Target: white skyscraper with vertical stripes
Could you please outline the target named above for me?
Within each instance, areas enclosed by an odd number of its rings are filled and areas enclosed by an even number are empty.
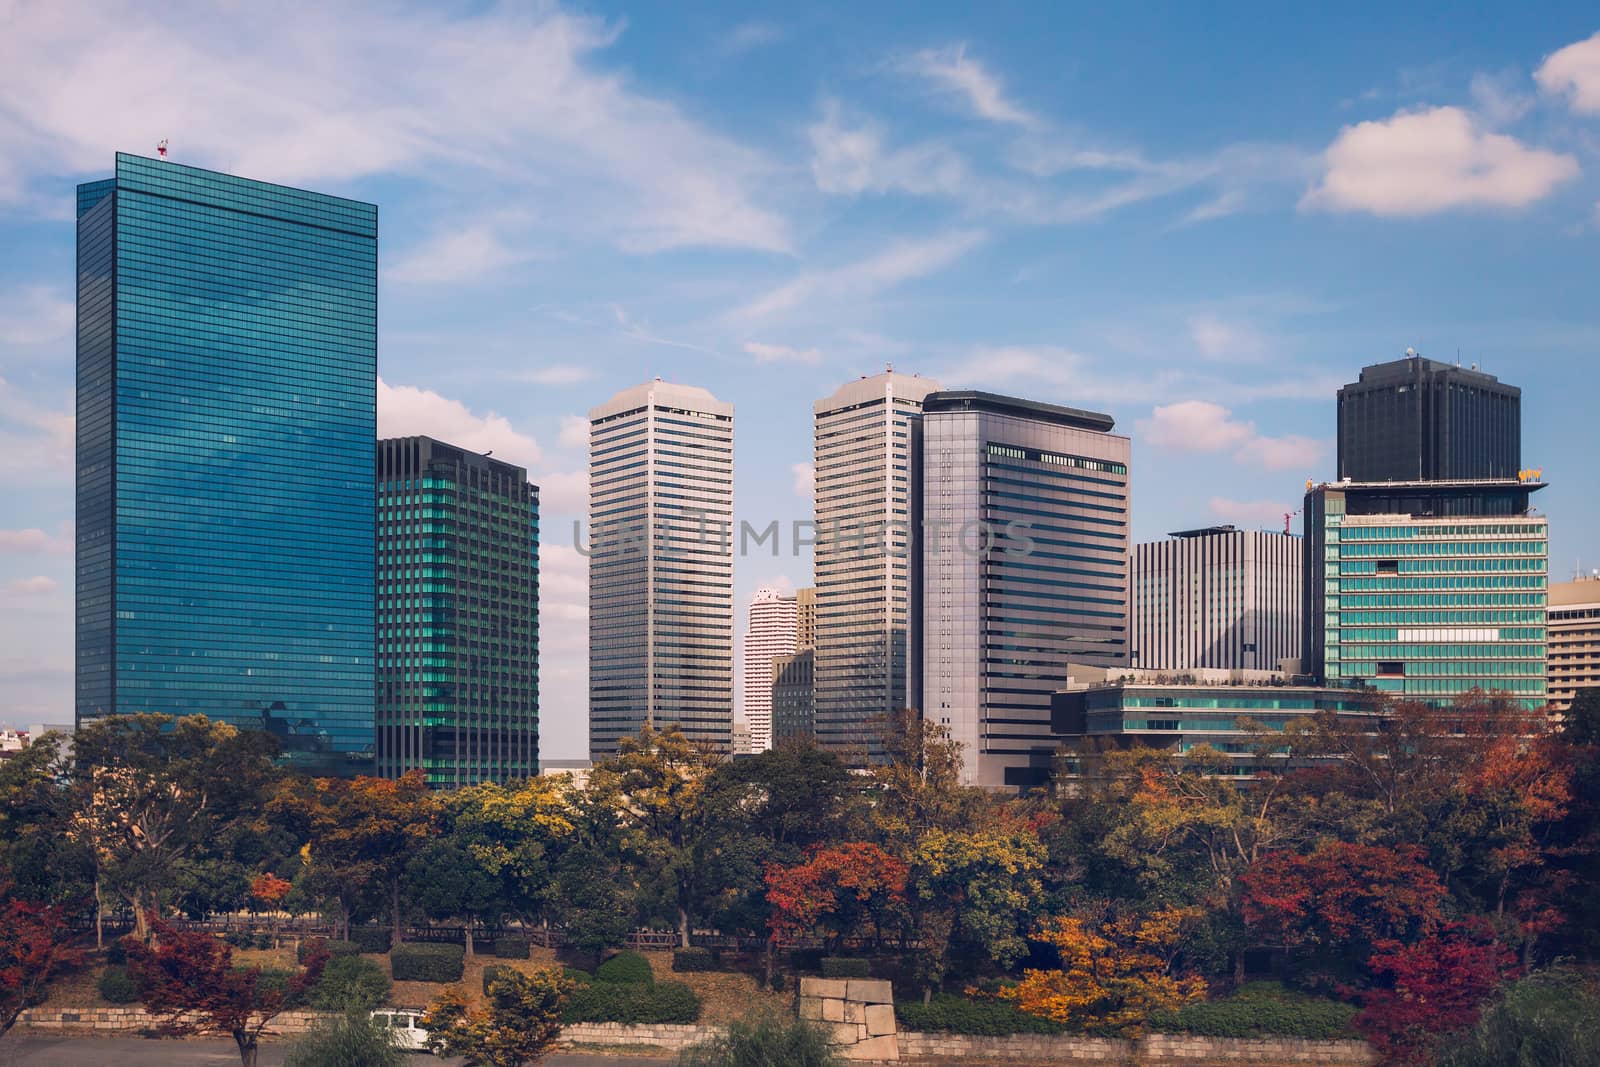
[[[768,586],[756,591],[749,607],[749,619],[743,647],[743,683],[745,720],[749,724],[751,752],[762,752],[772,748],[773,664],[774,658],[793,655],[797,649],[797,604],[795,596],[784,596]]]

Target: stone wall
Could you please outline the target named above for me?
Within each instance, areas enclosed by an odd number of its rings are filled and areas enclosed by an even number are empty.
[[[612,1047],[645,1046],[675,1051],[706,1041],[723,1033],[721,1028],[709,1026],[680,1024],[628,1025],[617,1023],[581,1023],[564,1026],[561,1033],[561,1042],[579,1045]]]
[[[75,1031],[90,1030],[106,1032],[130,1031],[135,1032],[156,1026],[157,1022],[142,1007],[97,1007],[77,1009],[31,1009],[22,1013],[18,1021],[18,1028],[46,1031]],[[273,1020],[268,1032],[273,1034],[291,1035],[305,1033],[327,1015],[310,1011],[288,1011],[280,1014]]]
[[[803,978],[800,985],[799,1010],[801,1018],[823,1024],[830,1029],[833,1043],[847,1059],[881,1062],[896,1061],[900,1056],[891,984],[884,980]]]
[[[1142,1067],[1243,1067],[1295,1067],[1312,1064],[1321,1067],[1368,1067],[1378,1060],[1366,1042],[1289,1039],[1230,1039],[1175,1035],[1149,1035],[1136,1041],[1057,1035],[1018,1035],[994,1037],[902,1032],[897,1036],[901,1059],[913,1062],[940,1062],[971,1059],[987,1064],[1138,1065]]]

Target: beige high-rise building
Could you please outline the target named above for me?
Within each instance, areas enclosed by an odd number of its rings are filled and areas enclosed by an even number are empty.
[[[613,755],[619,739],[645,726],[679,726],[689,739],[729,752],[733,721],[733,407],[701,388],[656,381],[627,389],[590,412],[589,721],[591,758]]]
[[[795,595],[796,606],[797,649],[802,650],[814,648],[816,641],[816,591],[814,587],[798,589]]]
[[[858,763],[881,753],[874,722],[908,705],[908,676],[915,659],[912,600],[915,588],[910,548],[918,519],[913,466],[923,398],[941,387],[931,379],[889,372],[852,381],[814,405],[816,646],[815,669],[815,730],[817,742]]]
[[[1550,584],[1547,612],[1547,660],[1549,699],[1553,710],[1562,711],[1569,708],[1581,689],[1600,688],[1600,575],[1568,582]]]
[[[743,674],[744,718],[748,726],[751,752],[762,752],[772,748],[774,659],[794,654],[796,650],[796,596],[785,597],[768,586],[757,590],[749,606],[748,623],[743,645]]]

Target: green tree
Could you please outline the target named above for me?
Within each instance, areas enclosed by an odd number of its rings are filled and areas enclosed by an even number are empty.
[[[605,951],[622,945],[633,926],[636,912],[631,887],[625,883],[620,865],[613,852],[585,843],[569,849],[557,864],[550,907],[552,918],[563,927],[570,947],[597,964]]]
[[[927,721],[915,710],[902,710],[886,718],[879,726],[886,760],[871,767],[873,819],[889,850],[906,856],[924,832],[935,829],[955,831],[975,824],[989,801],[982,790],[961,786],[962,746],[951,738],[948,727]]]
[[[489,985],[486,1007],[474,1011],[459,992],[452,990],[440,996],[429,1008],[421,1023],[429,1032],[429,1045],[437,1054],[462,1056],[470,1067],[522,1067],[542,1059],[559,1037],[561,1015],[574,986],[558,969],[548,968],[526,973],[505,968]]]
[[[570,782],[562,777],[540,776],[505,784],[486,782],[449,793],[442,799],[452,826],[451,839],[471,855],[480,868],[499,882],[498,894],[507,909],[527,924],[546,914],[555,865],[564,849],[575,843],[579,813]]]
[[[467,956],[473,956],[473,925],[480,922],[491,928],[497,927],[505,908],[499,893],[500,883],[485,870],[474,855],[447,838],[427,844],[407,862],[404,872],[403,898],[430,921],[460,919],[465,923]]]

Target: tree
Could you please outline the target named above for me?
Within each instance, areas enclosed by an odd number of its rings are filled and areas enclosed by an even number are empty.
[[[260,1039],[276,1016],[303,1003],[321,976],[330,954],[317,942],[300,971],[285,977],[256,967],[234,967],[231,947],[208,934],[180,932],[153,918],[149,927],[156,940],[155,948],[136,938],[125,939],[129,973],[134,979],[147,1012],[159,1018],[158,1029],[163,1035],[178,1037],[207,1032],[228,1033],[236,1042],[243,1067],[256,1067]]]
[[[140,937],[147,936],[147,917],[160,915],[164,905],[193,873],[186,870],[204,846],[259,811],[261,799],[275,772],[271,763],[278,749],[273,738],[199,716],[139,715],[107,717],[87,724],[73,737],[79,799],[76,832],[95,857],[98,900],[105,886],[122,895],[133,909]]]
[[[1021,982],[1001,991],[1000,997],[1013,1001],[1020,1010],[1087,1031],[1137,1036],[1153,1011],[1174,1009],[1205,997],[1207,987],[1203,978],[1182,972],[1175,964],[1184,937],[1202,918],[1201,908],[1165,908],[1145,916],[1129,913],[1106,918],[1058,917],[1047,922],[1037,936],[1060,953],[1061,967],[1053,970],[1027,969]]]
[[[460,993],[452,989],[436,999],[422,1019],[422,1026],[429,1031],[428,1045],[438,1054],[463,1056],[469,1067],[521,1067],[541,1060],[559,1038],[561,1013],[574,986],[557,968],[542,968],[529,973],[505,969],[489,985],[487,1007],[473,1011]]]
[[[1449,891],[1425,861],[1424,851],[1418,846],[1394,848],[1327,841],[1308,855],[1280,851],[1267,855],[1241,875],[1243,917],[1258,941],[1275,944],[1338,964],[1348,978],[1364,963],[1375,944],[1408,943],[1432,934],[1442,925]]]
[[[777,940],[790,940],[819,929],[829,936],[833,950],[840,951],[845,938],[859,934],[870,924],[875,937],[880,939],[886,927],[899,924],[905,915],[908,865],[872,843],[856,842],[829,847],[814,847],[802,863],[790,868],[774,867],[767,871],[768,900],[772,908],[771,929]]]
[[[495,927],[503,911],[502,900],[498,894],[499,882],[483,869],[474,856],[449,839],[432,841],[409,860],[405,867],[403,897],[431,922],[459,918],[465,923],[467,956],[473,955],[473,926],[476,921]]]
[[[16,899],[9,899],[0,913],[0,1037],[10,1031],[23,1011],[41,1002],[51,981],[67,970],[81,964],[84,955],[70,944],[72,932],[63,907]]]
[[[29,746],[0,762],[0,870],[5,871],[13,893],[20,899],[50,903],[80,902],[91,895],[94,879],[93,853],[74,833],[75,795],[65,786],[71,767],[61,754],[62,735],[52,732],[32,740]]]
[[[481,869],[499,882],[498,896],[525,924],[546,913],[554,868],[563,850],[574,842],[579,816],[570,781],[561,777],[539,776],[508,784],[487,782],[454,791],[442,799],[452,826],[451,838],[471,855]]]
[[[1045,847],[1031,828],[1023,827],[969,832],[928,831],[917,843],[910,860],[908,895],[918,942],[917,971],[924,985],[924,1003],[928,1002],[949,971],[952,946],[966,947],[1008,968],[1027,953],[1024,933],[1043,891],[1038,875],[1045,861]]]
[[[293,1041],[285,1057],[285,1067],[405,1067],[410,1058],[396,1046],[395,1032],[376,1020],[365,1010],[346,1012],[320,1023],[309,1032]]]
[[[719,753],[689,740],[676,725],[659,732],[647,725],[637,737],[622,738],[615,756],[596,765],[591,774],[588,789],[598,802],[609,804],[620,818],[620,841],[625,858],[639,873],[647,888],[675,915],[681,947],[688,947],[694,919],[708,890],[695,853],[707,828],[704,794],[708,780],[723,758]]]
[[[882,721],[880,732],[886,760],[871,767],[870,778],[873,785],[873,820],[886,844],[900,855],[907,855],[917,839],[930,829],[956,830],[972,825],[974,813],[987,803],[983,791],[961,785],[962,762],[961,745],[952,739],[948,727],[926,720],[915,710],[901,710]]]
[[[613,852],[585,843],[568,850],[557,865],[550,908],[552,916],[564,928],[568,945],[597,963],[606,950],[622,946],[634,924],[635,907],[630,885],[625,882]]]

